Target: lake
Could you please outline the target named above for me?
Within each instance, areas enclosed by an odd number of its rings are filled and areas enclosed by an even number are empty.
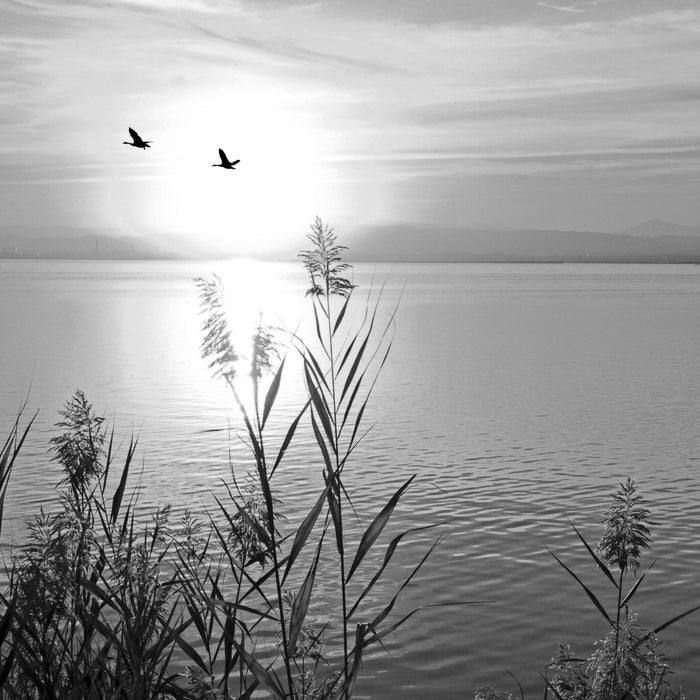
[[[371,517],[410,474],[419,475],[396,514],[395,528],[442,522],[447,536],[403,598],[405,607],[448,601],[489,601],[479,605],[424,610],[367,659],[357,690],[358,698],[472,698],[475,687],[487,683],[516,693],[509,669],[535,698],[541,696],[539,675],[561,641],[569,641],[581,656],[606,632],[590,600],[545,549],[549,546],[599,592],[607,594],[604,577],[594,569],[567,521],[567,517],[595,544],[601,533],[600,520],[618,483],[629,475],[637,480],[656,521],[653,550],[642,562],[659,558],[636,598],[642,626],[653,627],[700,600],[700,267],[679,265],[360,264],[354,267],[358,314],[363,312],[365,294],[382,286],[379,318],[386,319],[398,302],[392,351],[373,395],[368,421],[375,424],[346,473],[362,517]],[[3,540],[21,539],[23,520],[52,501],[59,473],[46,454],[58,411],[78,386],[116,427],[119,442],[138,434],[142,509],[170,501],[175,509],[212,507],[211,495],[229,475],[229,448],[234,467],[245,471],[247,454],[234,434],[243,428],[227,389],[212,377],[199,353],[201,319],[193,277],[213,271],[220,275],[228,289],[234,338],[244,346],[261,311],[266,322],[307,333],[312,319],[301,264],[242,261],[207,263],[1,260],[0,265],[0,428],[5,434],[28,394],[28,412],[41,411],[9,486]],[[280,475],[280,485],[292,518],[311,505],[322,465],[307,430],[301,434]],[[696,614],[661,634],[675,677],[693,698],[700,693],[700,616]],[[283,384],[271,435],[278,440],[303,398],[303,385],[291,361]],[[404,570],[421,557],[433,536],[430,531],[407,542],[397,564]]]

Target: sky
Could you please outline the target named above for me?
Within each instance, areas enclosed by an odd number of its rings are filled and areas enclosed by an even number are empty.
[[[682,224],[700,225],[700,6],[697,0],[344,0],[318,2],[279,0],[0,0],[0,233],[11,229],[42,236],[70,228],[141,237],[231,254],[264,254],[298,246],[315,215],[331,223],[340,234],[387,223],[451,226],[499,225],[509,227],[617,231],[656,217]],[[234,171],[213,168],[219,147],[241,161]],[[124,145],[130,125],[153,144],[145,151]]]

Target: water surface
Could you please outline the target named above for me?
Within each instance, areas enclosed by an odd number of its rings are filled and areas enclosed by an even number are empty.
[[[606,581],[590,567],[566,519],[570,518],[594,543],[600,535],[599,521],[618,482],[630,475],[639,482],[657,521],[653,555],[659,559],[637,597],[643,626],[651,626],[700,601],[700,276],[700,267],[679,265],[362,265],[355,268],[359,304],[368,288],[384,284],[380,316],[385,320],[399,301],[392,352],[375,393],[367,421],[377,424],[358,451],[349,476],[361,515],[370,517],[406,477],[416,472],[419,482],[396,513],[396,527],[450,521],[441,530],[449,533],[414,586],[406,591],[403,608],[436,602],[483,600],[485,605],[426,610],[388,643],[389,655],[377,651],[367,660],[358,698],[471,697],[475,687],[486,682],[515,691],[506,668],[537,698],[538,676],[560,641],[570,641],[581,655],[590,653],[592,641],[605,632],[589,600],[546,551],[547,544],[603,594]],[[45,454],[59,409],[78,386],[116,426],[119,440],[138,434],[143,508],[170,501],[176,509],[211,506],[211,493],[229,473],[229,447],[235,469],[245,470],[250,461],[234,434],[242,427],[226,388],[214,380],[199,356],[200,322],[193,276],[215,270],[230,290],[232,321],[239,341],[245,343],[260,311],[272,323],[308,331],[310,318],[303,273],[297,264],[31,261],[0,261],[0,368],[1,428],[6,431],[27,392],[29,409],[41,411],[9,488],[4,538],[21,537],[23,519],[51,500],[58,473]],[[307,431],[301,434],[280,478],[292,519],[310,505],[322,465]],[[691,697],[700,692],[700,618],[689,617],[662,635],[676,675]],[[272,425],[272,439],[279,439],[304,395],[291,364]],[[430,533],[408,541],[393,580],[398,581],[432,541]],[[330,585],[321,587],[321,601],[332,601]],[[203,432],[229,426],[233,432]]]

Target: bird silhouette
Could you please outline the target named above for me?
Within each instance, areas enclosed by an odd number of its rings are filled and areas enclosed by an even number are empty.
[[[229,161],[223,149],[219,148],[219,155],[222,163],[217,163],[212,165],[212,167],[221,167],[227,169],[235,169],[235,165],[241,161],[239,160]]]
[[[133,128],[129,127],[129,132],[133,142],[124,141],[123,143],[134,147],[143,149],[150,148],[151,141],[144,141]]]

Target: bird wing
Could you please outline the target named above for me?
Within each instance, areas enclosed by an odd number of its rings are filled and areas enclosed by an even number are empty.
[[[129,132],[131,136],[134,141],[139,141],[141,140],[138,134],[133,128],[129,127]]]
[[[223,164],[228,162],[228,160],[224,151],[222,150],[224,149],[219,148],[218,150],[220,158]]]
[[[240,163],[240,159],[233,161],[231,163],[232,166],[238,165],[236,164]]]

